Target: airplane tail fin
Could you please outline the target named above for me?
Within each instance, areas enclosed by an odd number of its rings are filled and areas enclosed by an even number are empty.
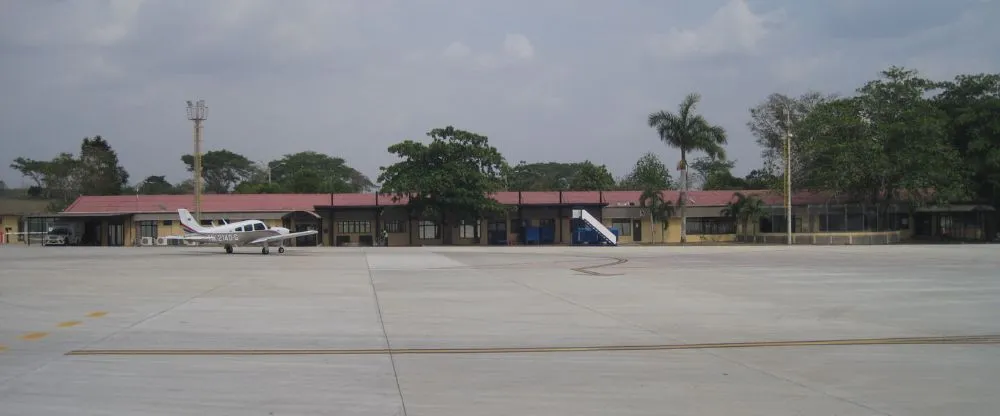
[[[203,232],[204,228],[198,223],[188,210],[181,208],[178,211],[179,217],[183,228],[188,232],[194,233],[198,233]]]

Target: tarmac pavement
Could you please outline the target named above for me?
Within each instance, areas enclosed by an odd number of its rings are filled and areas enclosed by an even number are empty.
[[[247,247],[230,256],[217,247],[135,248],[0,246],[0,415],[319,415],[674,415],[707,414],[776,415],[995,415],[1000,405],[1000,245],[899,245],[895,246],[532,247],[294,248],[265,256]]]

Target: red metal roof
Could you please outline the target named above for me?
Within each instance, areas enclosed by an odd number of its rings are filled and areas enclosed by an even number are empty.
[[[406,205],[407,197],[394,202],[391,195],[381,194],[349,194],[340,193],[336,194],[206,194],[202,196],[202,212],[259,212],[312,211],[318,206],[351,207],[393,206]],[[151,195],[81,196],[63,212],[70,213],[124,213],[141,212],[145,213],[174,212],[180,208],[193,209],[193,195]],[[611,206],[631,203],[638,205],[641,191],[565,191],[561,193],[557,191],[538,192],[501,192],[490,195],[498,202],[509,205],[542,205],[571,204],[596,204],[605,203]],[[776,192],[765,190],[733,191],[696,191],[688,191],[688,206],[722,206],[733,200],[736,192],[759,196],[767,205],[783,205],[784,198]],[[827,193],[801,192],[793,196],[793,205],[822,204],[832,200]],[[662,192],[664,200],[677,202],[680,191],[667,190]]]

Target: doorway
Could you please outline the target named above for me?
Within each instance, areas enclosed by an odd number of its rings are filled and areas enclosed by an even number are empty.
[[[632,242],[642,242],[642,225],[641,220],[633,220],[632,233]]]

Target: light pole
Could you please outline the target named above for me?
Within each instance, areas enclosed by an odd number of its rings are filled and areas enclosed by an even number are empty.
[[[789,108],[785,109],[786,122],[785,129],[785,151],[786,155],[785,166],[785,184],[786,206],[786,240],[787,245],[792,245],[792,205],[791,182],[791,141],[792,133],[790,132],[791,126],[791,118]]]
[[[198,100],[195,104],[187,100],[187,115],[188,119],[194,122],[194,170],[194,203],[195,217],[200,223],[202,183],[202,168],[201,151],[202,129],[202,122],[207,119],[208,108],[205,104],[204,100]]]

